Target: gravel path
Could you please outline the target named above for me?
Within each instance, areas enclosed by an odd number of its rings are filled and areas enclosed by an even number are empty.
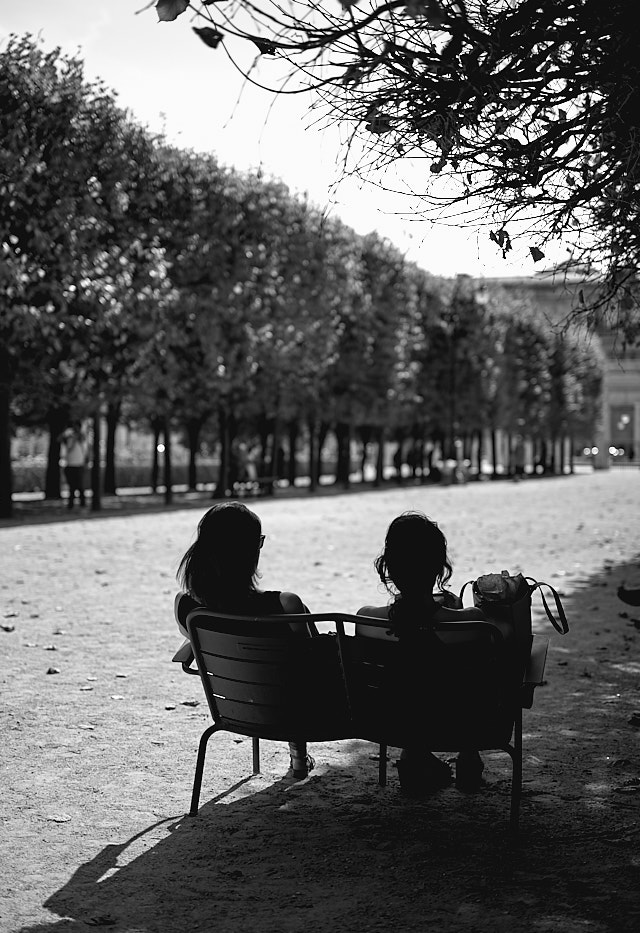
[[[175,569],[208,502],[193,508],[0,527],[0,643],[2,650],[3,883],[0,893],[0,931],[63,931],[74,933],[102,924],[122,933],[272,933],[324,931],[534,931],[616,933],[640,930],[640,656],[640,611],[624,606],[615,595],[620,581],[640,587],[640,477],[635,470],[550,479],[402,489],[258,501],[257,506],[267,538],[262,559],[263,587],[298,591],[312,609],[355,609],[382,600],[372,566],[390,519],[405,509],[418,508],[438,520],[448,537],[454,564],[453,590],[482,573],[506,568],[546,580],[562,592],[572,632],[564,639],[554,634],[536,600],[535,627],[551,636],[546,685],[537,692],[535,708],[525,713],[525,789],[518,846],[507,835],[509,772],[505,755],[488,754],[485,788],[473,797],[448,789],[422,803],[400,797],[393,767],[387,789],[378,789],[372,746],[362,742],[327,743],[312,748],[318,764],[310,779],[297,785],[284,778],[288,762],[284,745],[263,742],[263,774],[250,779],[250,742],[224,734],[212,739],[199,819],[185,821],[198,737],[208,720],[199,682],[168,662],[179,642],[172,619]]]

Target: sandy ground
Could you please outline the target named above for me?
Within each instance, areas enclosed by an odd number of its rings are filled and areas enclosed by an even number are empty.
[[[373,745],[354,741],[313,746],[317,764],[309,780],[296,784],[285,777],[288,761],[284,745],[263,742],[263,774],[251,778],[250,741],[223,734],[212,739],[198,819],[186,819],[198,737],[209,720],[198,678],[185,676],[169,659],[179,643],[172,619],[175,569],[207,504],[164,511],[1,526],[0,531],[0,644],[3,650],[1,931],[79,933],[94,925],[123,933],[339,931],[561,931],[636,931],[640,929],[640,656],[640,613],[616,599],[618,583],[640,586],[640,474],[632,470],[544,480],[401,489],[257,502],[267,540],[263,553],[263,587],[297,590],[312,609],[355,609],[382,600],[372,566],[389,520],[407,508],[420,508],[443,524],[454,560],[453,590],[480,573],[508,569],[546,580],[561,591],[572,631],[566,638],[554,634],[535,600],[535,628],[551,636],[546,680],[524,722],[524,793],[519,841],[514,845],[507,832],[510,769],[505,755],[486,754],[486,784],[477,795],[462,795],[452,787],[422,802],[401,798],[393,766],[387,788],[378,788]]]

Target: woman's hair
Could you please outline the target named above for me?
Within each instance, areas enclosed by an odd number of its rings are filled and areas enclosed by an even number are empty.
[[[445,536],[436,523],[420,512],[405,512],[392,521],[387,531],[383,552],[376,558],[374,565],[382,582],[395,599],[389,611],[390,620],[397,626],[406,617],[424,608],[429,601],[435,587],[442,591],[452,574],[452,567],[447,555],[447,544]]]
[[[261,523],[257,515],[239,502],[215,504],[199,521],[197,539],[184,555],[178,568],[177,577],[183,589],[211,609],[233,607],[234,602],[255,590],[259,574],[257,568],[261,538]]]

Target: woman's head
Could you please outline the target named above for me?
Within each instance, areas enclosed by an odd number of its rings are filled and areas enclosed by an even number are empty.
[[[387,531],[383,553],[375,560],[375,566],[381,580],[390,592],[403,597],[419,597],[431,594],[436,586],[441,590],[452,575],[452,568],[447,556],[447,544],[445,536],[436,523],[420,512],[405,512],[392,521]]]
[[[244,596],[256,588],[258,558],[262,540],[260,518],[241,503],[230,502],[214,505],[203,517],[198,526],[197,539],[183,557],[178,570],[178,578],[184,590],[212,608],[217,604],[222,606],[235,598]]]

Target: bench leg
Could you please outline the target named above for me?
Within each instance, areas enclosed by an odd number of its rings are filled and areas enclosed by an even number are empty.
[[[510,819],[510,829],[515,835],[518,831],[519,825],[519,811],[522,792],[522,709],[518,706],[515,723],[514,732],[514,745],[512,757],[512,781],[511,796]]]
[[[193,816],[197,815],[200,792],[205,761],[207,744],[209,739],[214,732],[218,730],[218,726],[214,724],[206,729],[203,733],[201,737],[198,750],[190,810],[188,815]]]
[[[260,759],[259,738],[253,736],[252,741],[253,771],[254,775],[260,773]]]

